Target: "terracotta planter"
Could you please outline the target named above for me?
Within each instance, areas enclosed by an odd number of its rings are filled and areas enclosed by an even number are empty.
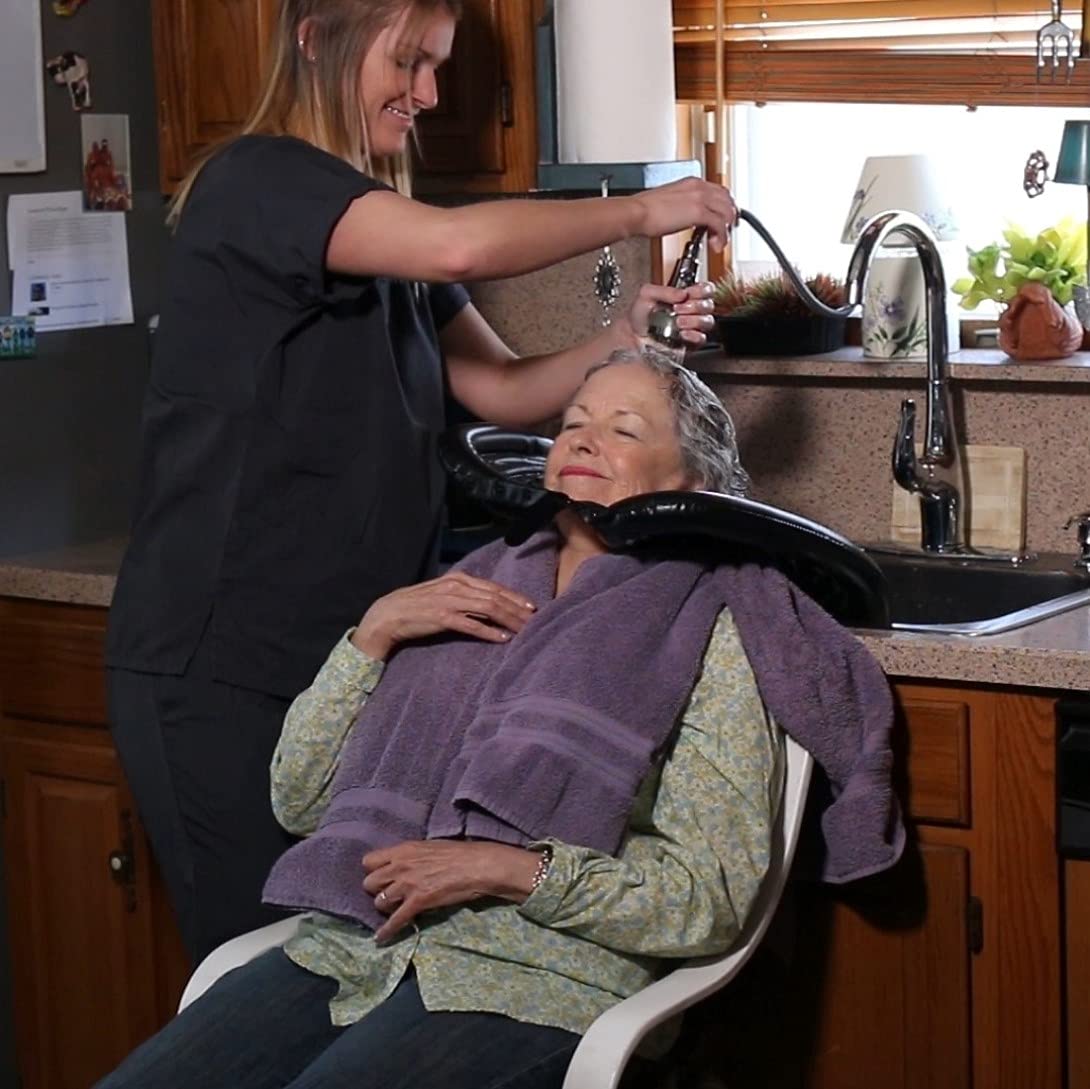
[[[1023,285],[1016,297],[1001,314],[999,322],[999,347],[1016,360],[1047,360],[1067,357],[1079,349],[1083,338],[1083,329],[1076,315],[1059,305],[1044,284],[1030,282]]]

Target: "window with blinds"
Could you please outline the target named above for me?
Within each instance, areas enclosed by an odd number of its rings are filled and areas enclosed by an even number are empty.
[[[1073,79],[1037,82],[1036,31],[1051,19],[1049,0],[766,0],[724,0],[724,73],[726,97],[731,101],[808,101],[938,103],[961,105],[1085,105],[1090,103],[1090,57],[1075,64]],[[715,99],[716,5],[713,0],[673,0],[679,99],[705,103]],[[1073,31],[1077,51],[1082,18],[1073,2],[1062,18]]]

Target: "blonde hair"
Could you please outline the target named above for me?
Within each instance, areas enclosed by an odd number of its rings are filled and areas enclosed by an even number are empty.
[[[409,9],[402,39],[408,40],[435,11],[444,10],[459,18],[463,0],[280,0],[277,25],[257,104],[237,135],[292,135],[346,161],[355,168],[388,183],[408,196],[412,188],[408,155],[373,159],[359,88],[360,74],[365,57],[380,33]],[[172,199],[166,222],[176,225],[198,174],[211,157],[235,135],[208,148],[190,170]],[[305,52],[299,39],[303,21],[306,25]]]

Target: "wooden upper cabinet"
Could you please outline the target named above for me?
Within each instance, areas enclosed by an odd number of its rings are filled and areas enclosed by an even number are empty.
[[[172,192],[185,176],[194,159],[211,144],[235,132],[252,109],[277,14],[277,0],[153,0],[153,26],[160,139],[160,175],[163,192]]]
[[[418,118],[420,154],[414,164],[419,192],[518,192],[530,190],[536,182],[537,149],[533,43],[535,12],[533,0],[467,0],[449,63],[439,72],[437,107]]]
[[[438,109],[420,117],[419,128],[423,161],[416,164],[420,192],[515,192],[529,190],[535,182],[537,156],[533,53],[533,27],[540,0],[466,0],[451,62],[440,72]],[[277,17],[278,0],[153,0],[155,61],[160,139],[160,176],[163,193],[173,193],[203,149],[238,130],[255,103]]]

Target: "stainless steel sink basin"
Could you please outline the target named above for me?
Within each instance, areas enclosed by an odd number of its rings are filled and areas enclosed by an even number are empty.
[[[1019,565],[1004,561],[928,556],[917,553],[884,551],[879,546],[865,548],[886,575],[889,588],[892,627],[901,630],[972,635],[991,635],[1013,630],[1044,618],[1090,603],[1090,572],[1075,567],[1071,555],[1043,555]]]

